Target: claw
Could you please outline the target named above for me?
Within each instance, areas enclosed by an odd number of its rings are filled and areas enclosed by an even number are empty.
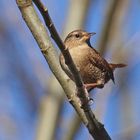
[[[89,101],[89,105],[92,105],[94,101],[93,98],[90,98]]]

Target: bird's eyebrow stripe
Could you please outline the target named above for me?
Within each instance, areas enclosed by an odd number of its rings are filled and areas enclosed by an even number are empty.
[[[68,38],[72,36],[74,34],[70,34],[68,37]]]
[[[79,34],[81,37],[82,33],[76,32],[73,33],[71,33],[67,36],[66,40],[67,39],[77,34]]]
[[[74,35],[78,35],[76,34],[83,35],[80,33],[76,32],[74,33],[69,35],[68,37],[70,37]]]

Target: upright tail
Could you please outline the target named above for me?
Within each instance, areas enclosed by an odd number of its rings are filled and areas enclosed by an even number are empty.
[[[109,65],[110,67],[113,71],[117,68],[127,67],[126,66],[128,65],[124,64],[119,63],[121,64],[114,64],[110,63]]]

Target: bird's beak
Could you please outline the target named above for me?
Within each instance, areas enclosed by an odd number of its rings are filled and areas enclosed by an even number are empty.
[[[95,32],[90,32],[92,33],[88,33],[88,37],[89,35],[90,37],[96,34]]]
[[[90,39],[90,37],[96,34],[95,32],[90,32],[92,33],[88,33],[83,36],[83,40],[86,41]]]

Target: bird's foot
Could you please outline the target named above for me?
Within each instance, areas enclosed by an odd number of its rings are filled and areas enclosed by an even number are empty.
[[[89,98],[89,105],[92,105],[94,101],[94,99],[93,98]]]
[[[93,83],[85,84],[85,86],[87,89],[92,88],[103,88],[104,86],[103,82],[100,80],[99,80],[95,83]]]

